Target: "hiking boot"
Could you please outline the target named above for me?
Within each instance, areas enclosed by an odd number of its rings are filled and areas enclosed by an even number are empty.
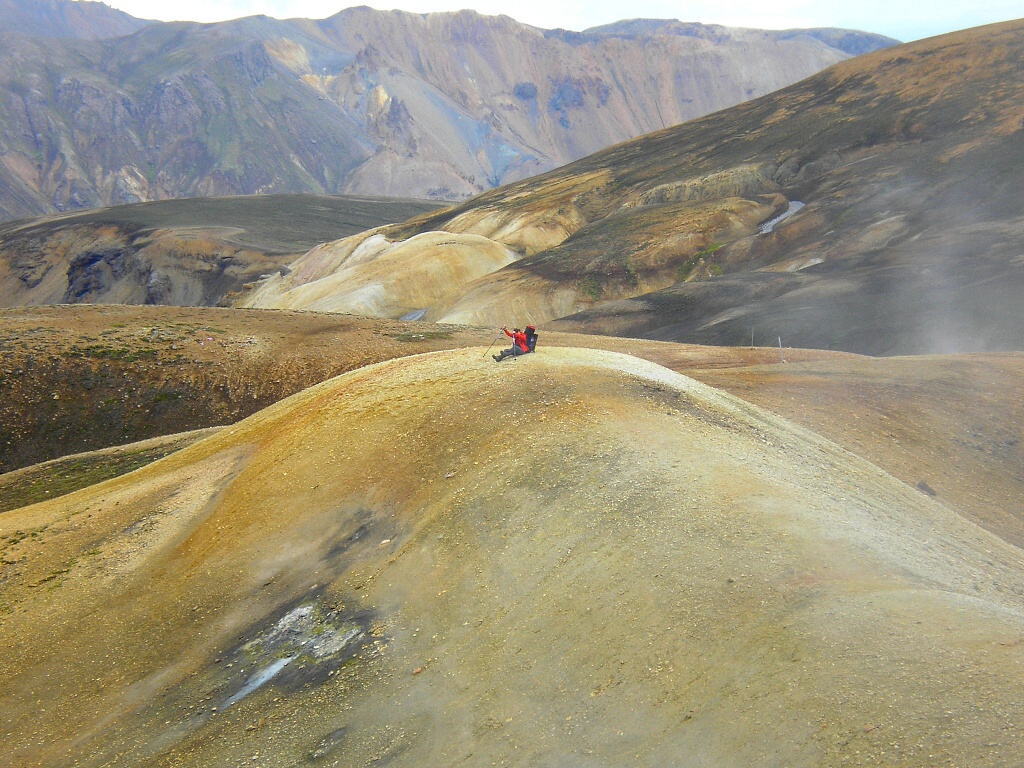
[[[496,362],[500,362],[501,358],[497,355],[492,355],[492,359]]]

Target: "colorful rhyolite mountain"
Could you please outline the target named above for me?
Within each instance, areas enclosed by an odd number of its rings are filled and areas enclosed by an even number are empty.
[[[249,18],[219,24],[145,23],[98,4],[59,0],[0,0],[0,28],[4,51],[4,77],[0,78],[0,218],[172,197],[264,193],[348,193],[458,200],[507,182],[545,171],[620,141],[690,119],[780,88],[860,52],[894,44],[888,37],[838,30],[760,31],[668,22],[626,22],[581,33],[540,30],[504,17],[485,17],[473,12],[418,14],[353,7],[325,20]]]
[[[570,330],[725,344],[776,343],[881,354],[933,351],[1020,349],[1024,343],[1024,174],[1024,22],[1008,22],[870,53],[834,67],[780,92],[604,150],[546,175],[511,184],[443,212],[320,246],[263,284],[247,301],[248,306],[302,308],[401,317],[411,312],[436,321],[496,325],[511,322],[549,323]]]

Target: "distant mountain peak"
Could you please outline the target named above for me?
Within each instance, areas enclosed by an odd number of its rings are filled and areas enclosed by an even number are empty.
[[[139,30],[152,22],[136,18],[101,2],[90,0],[0,0],[0,31],[14,32],[35,37],[54,38],[101,39],[121,37]]]

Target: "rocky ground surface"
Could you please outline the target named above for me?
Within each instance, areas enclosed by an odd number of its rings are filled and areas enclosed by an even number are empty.
[[[1013,494],[1020,477],[1000,477],[1020,424],[1008,387],[1022,364],[1020,356],[878,360],[785,350],[788,362],[771,364],[779,350],[713,349],[643,342],[633,350],[743,393],[743,401],[638,357],[572,346],[573,338],[547,336],[541,354],[493,365],[481,345],[378,363],[315,386],[140,470],[61,498],[0,514],[4,607],[0,635],[9,652],[0,663],[6,765],[268,765],[708,765],[1007,765],[1022,748],[1015,728],[1024,659],[1024,560],[1004,511],[1002,538],[972,523],[957,500]],[[976,459],[918,471],[968,433],[975,438],[959,450]],[[840,445],[794,423],[797,419],[846,441]],[[1005,413],[1005,431],[988,417]],[[752,405],[760,396],[776,413]]]
[[[383,323],[339,315],[162,307],[66,306],[0,311],[0,472],[72,454],[190,430],[232,423],[310,385],[355,368],[392,357],[454,346],[481,343],[491,332],[429,324]]]
[[[0,373],[0,415],[8,438],[0,444],[1,469],[11,470],[85,451],[119,447],[131,442],[229,424],[302,389],[366,364],[424,351],[488,344],[495,340],[495,329],[381,321],[314,313],[230,311],[219,309],[80,306],[4,311],[0,338],[5,354]],[[542,328],[541,347],[566,346],[598,348],[641,357],[747,399],[825,436],[926,494],[933,494],[1015,545],[1024,542],[1019,499],[1024,498],[1024,403],[1018,396],[1024,361],[1020,354],[875,358],[814,350],[703,346],[548,332]],[[9,508],[87,486],[110,474],[120,474],[163,455],[170,447],[146,443],[123,448],[121,454],[75,457],[25,473],[0,476],[0,508]],[[492,351],[505,343],[501,335]]]

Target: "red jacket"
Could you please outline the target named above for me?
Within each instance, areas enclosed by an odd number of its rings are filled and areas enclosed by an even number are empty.
[[[513,339],[515,345],[519,347],[522,352],[527,353],[529,352],[529,348],[527,340],[526,334],[522,332],[513,333],[507,329],[503,329],[505,334]]]

